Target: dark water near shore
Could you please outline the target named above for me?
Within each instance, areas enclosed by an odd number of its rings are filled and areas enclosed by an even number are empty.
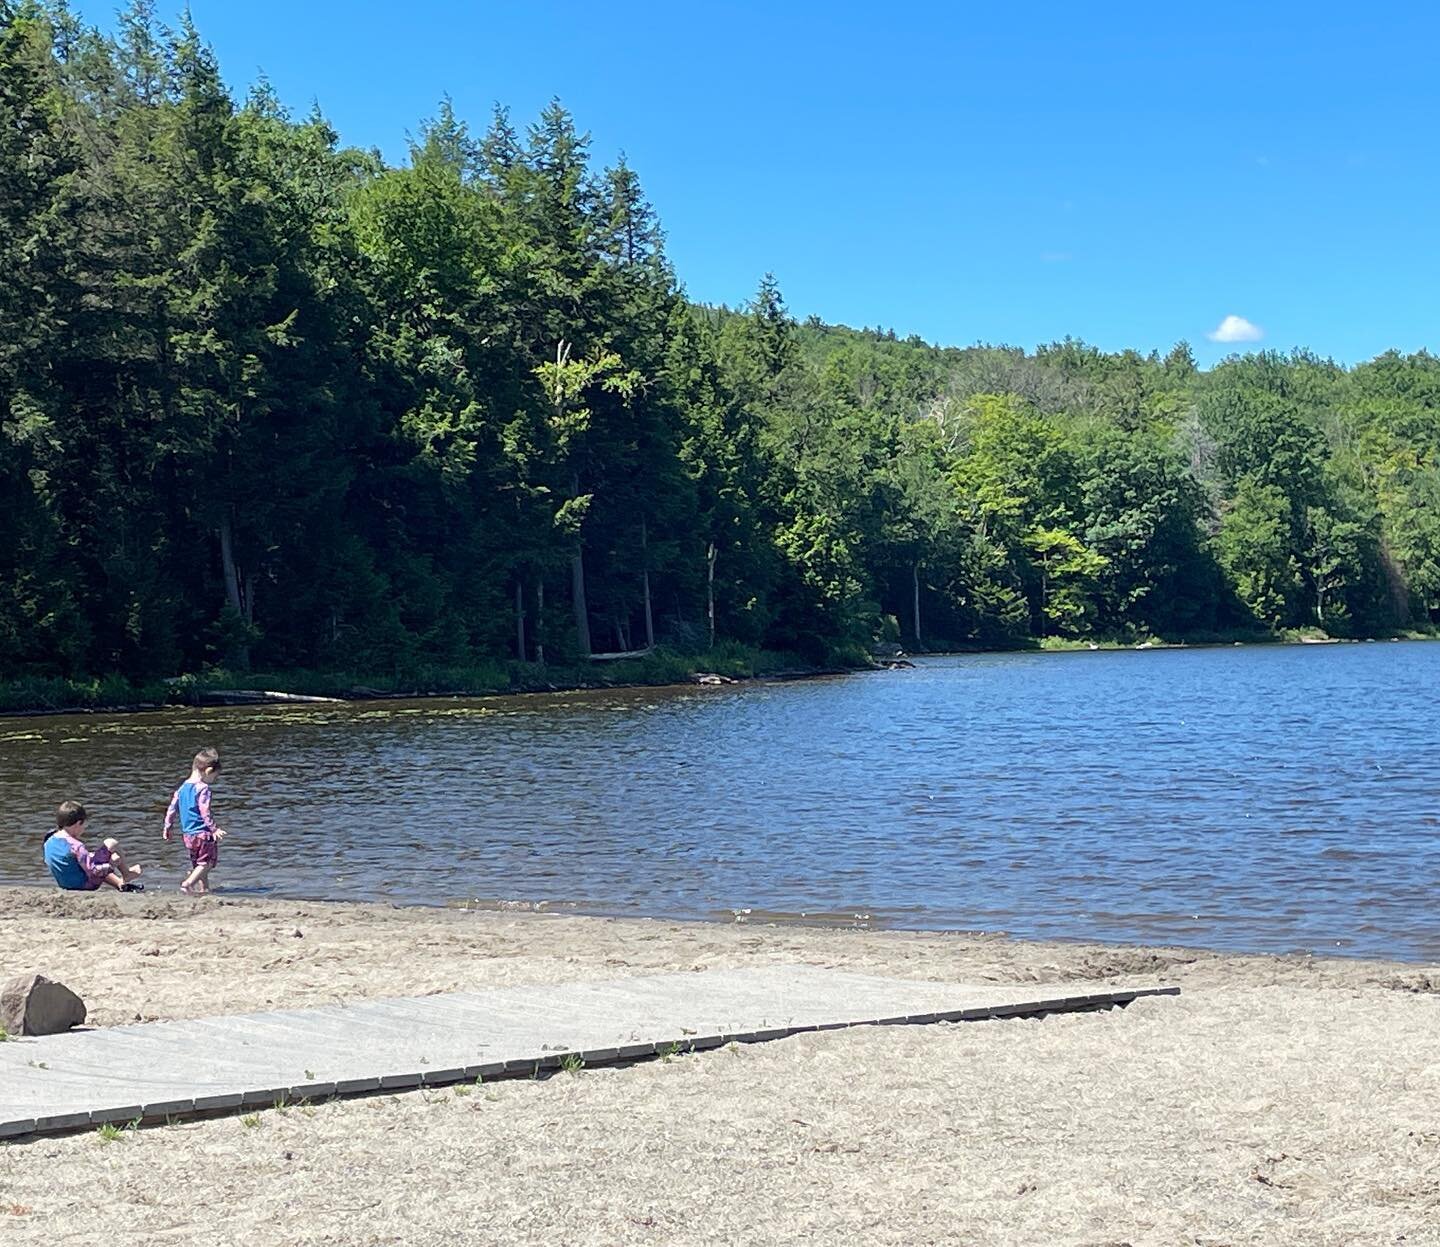
[[[0,882],[45,883],[39,844],[57,800],[77,795],[91,808],[93,833],[116,835],[148,866],[150,887],[172,887],[183,874],[183,850],[158,838],[163,807],[197,745],[218,744],[227,766],[214,808],[231,833],[215,880],[224,888],[299,897],[387,899],[402,903],[541,902],[551,909],[707,918],[773,914],[912,927],[1000,930],[1028,936],[1429,959],[1440,957],[1440,761],[1435,710],[1440,644],[1382,644],[962,657],[923,660],[915,670],[782,684],[400,703],[220,709],[143,715],[0,719]]]

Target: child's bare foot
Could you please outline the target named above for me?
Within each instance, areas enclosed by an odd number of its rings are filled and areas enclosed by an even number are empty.
[[[191,887],[187,884],[182,882],[179,886],[179,890],[186,895],[193,895]]]
[[[139,877],[143,872],[143,867],[138,866],[128,866],[125,873],[129,879],[134,879]]]

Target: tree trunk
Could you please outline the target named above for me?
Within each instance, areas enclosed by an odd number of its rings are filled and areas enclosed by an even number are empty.
[[[915,644],[917,649],[923,648],[921,629],[920,583],[918,571],[919,565],[918,561],[912,564],[913,604],[913,629]]]
[[[536,635],[536,662],[543,667],[545,663],[544,628],[544,580],[543,574],[537,579],[536,595],[537,607],[535,631]]]
[[[1048,557],[1041,559],[1041,586],[1042,590],[1040,619],[1041,637],[1044,638],[1048,636]]]
[[[253,601],[234,557],[231,519],[227,514],[220,519],[219,536],[222,561],[222,572],[227,602],[238,618],[248,625],[253,623]],[[237,641],[229,658],[242,669],[248,669],[250,657],[248,644]]]
[[[221,521],[218,533],[220,544],[224,585],[228,603],[237,615],[244,619],[245,612],[243,583],[233,555],[233,536],[230,518],[226,516]]]
[[[527,656],[525,628],[524,589],[523,568],[517,568],[515,587],[515,613],[517,656],[518,662],[525,663]],[[518,532],[521,526],[521,514],[520,499],[517,492],[514,500]]]
[[[585,586],[582,538],[577,530],[571,565],[572,593],[572,604],[574,613],[577,642],[581,657],[588,657],[593,650],[590,631]],[[572,472],[571,497],[577,499],[580,495],[578,472]],[[563,362],[557,347],[557,363]],[[568,345],[564,356],[568,358]]]
[[[517,575],[515,587],[515,611],[517,658],[522,663],[526,661],[527,651],[526,646],[523,586],[523,579]]]
[[[577,544],[573,552],[571,562],[572,598],[578,649],[581,655],[587,657],[592,651],[585,587],[583,559],[583,548]]]
[[[715,640],[715,613],[714,590],[714,576],[717,553],[715,544],[711,542],[708,547],[707,558],[707,612],[709,632],[709,647],[713,648]]]
[[[642,521],[642,575],[644,602],[644,614],[646,645],[647,649],[653,649],[655,643],[651,591],[648,568],[647,526]]]

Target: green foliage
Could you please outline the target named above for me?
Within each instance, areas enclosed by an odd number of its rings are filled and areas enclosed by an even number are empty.
[[[1257,622],[1269,628],[1279,628],[1292,618],[1301,589],[1299,565],[1291,553],[1289,500],[1281,488],[1247,475],[1241,479],[1225,513],[1217,544],[1219,557],[1241,601]]]
[[[1025,535],[1024,544],[1039,569],[1041,580],[1041,612],[1046,622],[1063,634],[1078,636],[1088,632],[1098,580],[1109,564],[1105,556],[1087,548],[1072,534],[1062,529],[1036,526]]]
[[[323,116],[291,117],[264,84],[237,100],[189,18],[167,30],[137,1],[110,38],[85,28],[61,3],[0,3],[0,678],[12,709],[184,699],[206,685],[161,683],[178,670],[280,688],[497,689],[739,672],[772,651],[828,663],[886,638],[932,647],[1322,628],[1361,636],[1440,621],[1440,360],[1390,353],[1349,371],[1304,353],[1237,356],[1204,373],[1185,342],[1166,354],[1106,353],[1070,338],[1027,352],[1007,347],[942,348],[885,332],[795,322],[770,274],[742,310],[689,305],[665,254],[663,231],[632,167],[593,168],[587,137],[557,101],[523,129],[500,109],[480,136],[443,100],[400,166],[340,145]],[[640,662],[589,665],[590,650],[647,654]]]

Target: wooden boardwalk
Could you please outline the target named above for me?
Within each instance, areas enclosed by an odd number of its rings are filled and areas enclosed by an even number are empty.
[[[857,975],[800,965],[781,965],[737,970],[714,970],[557,985],[507,988],[109,1028],[0,1043],[0,1137],[15,1137],[317,1099],[532,1074],[579,1060],[591,1065],[641,1059],[672,1050],[686,1051],[860,1025],[968,1021],[1123,1005],[1140,996],[1176,994],[1179,988],[1113,989],[1085,984],[959,986]]]

